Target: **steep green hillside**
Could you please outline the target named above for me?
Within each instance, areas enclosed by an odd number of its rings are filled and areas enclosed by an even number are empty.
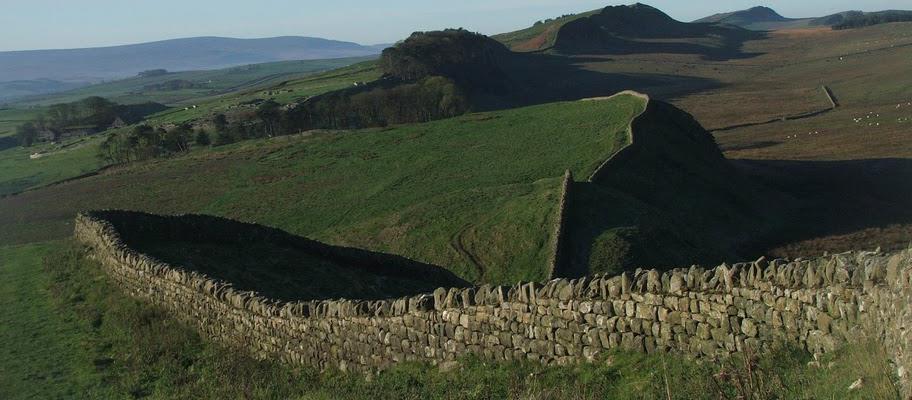
[[[0,242],[16,242],[69,235],[72,216],[80,209],[121,208],[160,212],[194,212],[226,216],[273,226],[322,241],[396,254],[446,267],[468,280],[500,283],[546,279],[562,175],[569,168],[577,177],[585,177],[625,143],[627,123],[645,106],[641,98],[622,96],[607,101],[559,103],[466,116],[424,124],[351,132],[317,133],[271,140],[251,141],[175,158],[137,164],[106,171],[100,175],[0,200]]]
[[[620,154],[589,183],[575,184],[570,206],[568,276],[581,276],[594,272],[618,273],[635,267],[699,263],[708,264],[754,256],[762,251],[752,247],[782,226],[791,201],[779,193],[759,187],[733,168],[717,148],[713,138],[690,115],[666,103],[651,101],[645,113],[634,122],[634,143]]]

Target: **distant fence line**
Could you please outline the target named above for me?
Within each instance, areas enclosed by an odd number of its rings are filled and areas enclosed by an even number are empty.
[[[828,86],[822,86],[821,88],[825,95],[830,107],[821,110],[789,115],[773,118],[769,120],[759,122],[743,123],[710,130],[710,132],[720,132],[733,130],[748,127],[765,125],[782,122],[804,119],[824,114],[832,111],[839,107],[838,101],[832,91]]]

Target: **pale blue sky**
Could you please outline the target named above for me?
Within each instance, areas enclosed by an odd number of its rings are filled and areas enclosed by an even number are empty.
[[[370,44],[394,42],[417,30],[429,30],[450,27],[462,27],[488,34],[510,31],[530,25],[533,21],[566,13],[585,11],[613,4],[629,4],[625,2],[598,0],[376,0],[41,0],[0,0],[0,51],[11,50],[93,47],[197,36],[262,37],[289,35],[314,36]],[[763,5],[772,7],[787,17],[819,16],[852,9],[872,10],[912,8],[911,0],[654,0],[644,2],[664,10],[676,19],[688,21],[714,13]]]

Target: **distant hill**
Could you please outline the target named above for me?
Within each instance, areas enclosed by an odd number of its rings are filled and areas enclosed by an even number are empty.
[[[525,52],[548,51],[567,54],[625,54],[659,52],[701,54],[710,58],[727,58],[738,55],[741,43],[753,34],[733,26],[722,26],[688,23],[675,20],[660,10],[644,4],[637,3],[632,5],[611,6],[598,10],[577,14],[565,15],[558,18],[538,22],[531,27],[519,31],[495,35],[493,38],[505,44],[513,51]]]
[[[379,54],[381,48],[354,43],[307,37],[280,37],[256,39],[241,39],[217,37],[198,37],[119,46],[81,49],[22,51],[0,52],[0,82],[25,81],[44,79],[66,82],[94,82],[133,76],[142,71],[153,69],[166,69],[171,71],[201,70],[223,68],[241,65],[290,60],[304,60],[355,57]]]
[[[0,82],[0,101],[5,101],[16,98],[28,96],[60,92],[76,88],[84,85],[80,83],[64,82],[48,79],[38,79],[34,80],[20,80],[5,82]]]
[[[553,49],[560,53],[571,54],[577,53],[622,54],[647,53],[651,52],[700,54],[707,58],[720,59],[739,57],[741,44],[755,35],[750,32],[733,26],[685,23],[675,20],[663,12],[651,6],[638,3],[630,6],[609,6],[596,13],[572,20],[560,27],[554,40]]]
[[[829,25],[836,29],[849,29],[858,28],[886,23],[899,22],[907,22],[912,21],[912,11],[894,10],[888,10],[877,12],[867,12],[853,11],[841,13],[826,17],[822,19],[823,24]]]
[[[728,24],[752,30],[771,30],[816,27],[822,26],[837,29],[844,29],[878,24],[882,23],[908,21],[912,20],[912,11],[889,10],[875,12],[847,11],[816,18],[788,18],[781,15],[771,8],[759,6],[744,10],[717,14],[694,21],[696,23]]]
[[[743,27],[758,23],[783,22],[792,20],[781,15],[771,8],[759,6],[744,10],[717,14],[694,21],[697,23],[723,23],[735,25]]]
[[[865,15],[865,13],[861,11],[845,11],[818,18],[812,19],[809,23],[809,25],[814,26],[831,26],[839,24],[844,22],[849,19]]]
[[[757,31],[797,28],[805,28],[811,26],[824,25],[812,18],[788,18],[783,16],[774,10],[768,7],[758,6],[749,9],[731,12],[717,14],[694,21],[694,23],[701,23],[722,24],[736,26],[746,29]]]

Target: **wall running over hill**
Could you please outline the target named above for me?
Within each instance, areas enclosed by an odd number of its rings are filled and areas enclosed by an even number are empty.
[[[605,98],[599,98],[585,99],[582,101],[597,101],[610,99],[617,96],[628,95],[634,96],[642,99],[645,103],[642,111],[631,119],[626,131],[628,139],[627,144],[605,160],[588,178],[588,182],[594,182],[608,170],[611,166],[620,164],[637,142],[635,139],[637,126],[640,119],[647,111],[652,106],[650,97],[644,94],[634,91],[627,90]]]
[[[164,308],[215,340],[247,349],[257,356],[321,368],[340,368],[344,370],[373,370],[406,360],[440,363],[471,353],[493,360],[527,359],[549,364],[564,364],[592,360],[607,349],[619,348],[648,352],[672,351],[708,358],[728,355],[749,347],[762,350],[779,341],[789,341],[815,353],[829,352],[844,342],[871,339],[882,342],[895,363],[895,369],[908,391],[912,353],[912,250],[898,253],[856,252],[798,261],[762,260],[707,269],[694,267],[663,272],[652,270],[617,276],[518,284],[509,287],[441,288],[432,294],[378,301],[310,301],[286,303],[235,290],[228,284],[155,261],[126,247],[112,223],[83,213],[76,220],[75,235],[126,292]]]

